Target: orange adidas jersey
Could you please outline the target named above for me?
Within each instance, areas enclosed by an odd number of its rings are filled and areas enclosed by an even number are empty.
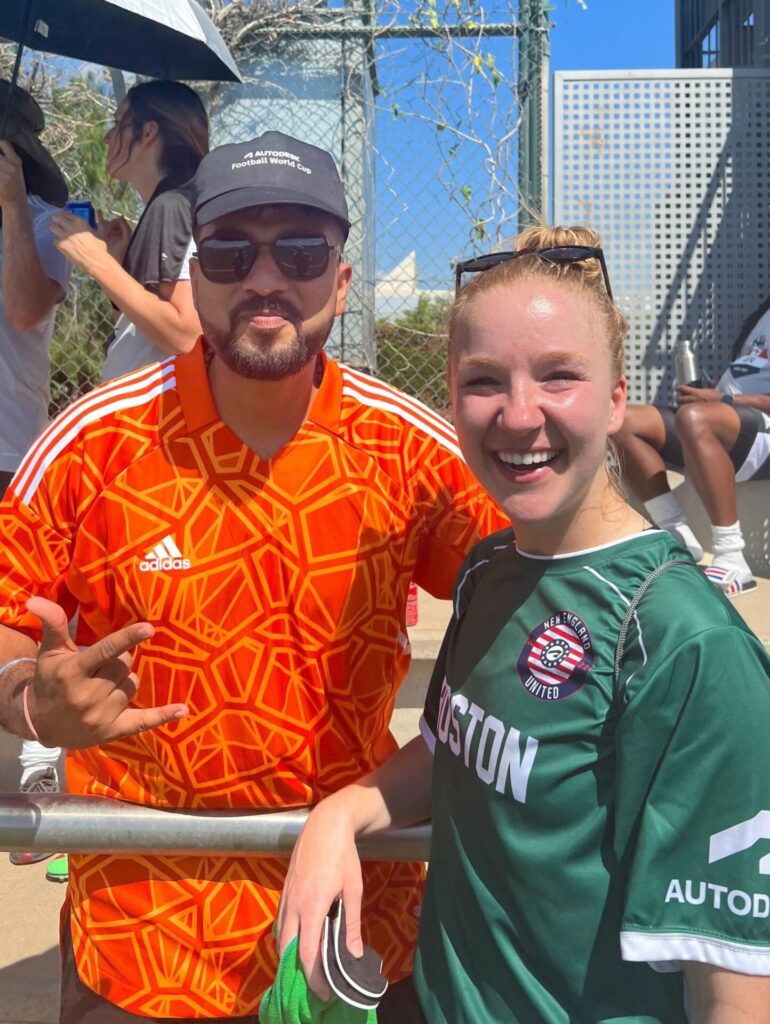
[[[255,455],[219,420],[208,385],[202,347],[107,384],[81,399],[52,423],[22,463],[0,512],[5,543],[0,566],[0,618],[38,638],[38,622],[23,610],[28,595],[41,594],[78,613],[77,642],[83,646],[134,621],[149,620],[157,632],[137,651],[138,707],[185,701],[190,717],[139,736],[67,755],[69,791],[160,807],[272,809],[310,804],[380,764],[396,746],[387,728],[398,689],[409,665],[404,609],[411,578],[439,597],[448,597],[460,561],[477,538],[505,523],[463,464],[452,428],[424,406],[374,378],[324,359],[325,373],[306,420],[290,443],[267,462]],[[150,1017],[221,1017],[253,1014],[277,967],[272,928],[287,862],[266,858],[79,855],[71,857],[69,893],[73,942],[81,977],[92,989],[134,1014]],[[408,972],[416,929],[422,869],[412,864],[365,865],[365,929],[393,981]]]

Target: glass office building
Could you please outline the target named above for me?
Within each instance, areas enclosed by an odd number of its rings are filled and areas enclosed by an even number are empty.
[[[676,40],[677,66],[683,68],[770,68],[770,0],[676,0]]]

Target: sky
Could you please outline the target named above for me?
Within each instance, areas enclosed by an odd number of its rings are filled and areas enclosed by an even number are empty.
[[[430,290],[443,288],[451,273],[451,262],[478,247],[470,240],[468,216],[455,202],[434,203],[416,185],[409,157],[416,161],[435,159],[435,127],[411,122],[409,149],[397,133],[404,129],[384,115],[377,122],[377,149],[391,157],[389,169],[381,161],[377,167],[377,266],[380,276],[396,266],[411,249],[416,252],[420,288]],[[551,70],[606,70],[673,67],[675,35],[674,14],[675,0],[551,0]],[[475,194],[486,192],[488,181],[478,161],[475,171],[465,167],[455,175],[457,184],[465,180]],[[408,60],[395,65],[384,59],[380,67],[381,79],[389,86],[389,75],[401,76]],[[515,232],[515,219],[509,222],[496,219],[497,224],[503,223],[502,238]],[[481,0],[492,19],[496,5],[495,0]],[[504,204],[507,214],[515,214],[515,201]],[[504,61],[505,42],[499,42],[497,51]],[[487,250],[495,239],[477,243]],[[510,122],[497,122],[496,131]],[[407,206],[399,213],[399,199]]]
[[[551,33],[551,70],[597,70],[675,67],[675,52],[674,0],[585,0],[582,6],[579,0],[552,0],[551,20],[555,25]]]
[[[425,201],[438,197],[418,181],[412,171],[414,161],[435,160],[435,127],[412,120],[408,126],[385,115],[377,119],[377,149],[389,155],[388,166],[381,162],[377,169],[377,267],[380,275],[396,265],[412,249],[416,250],[421,287],[442,288],[451,273],[451,261],[464,253],[457,246],[469,246],[469,222],[466,213],[453,204]],[[670,68],[674,66],[674,0],[551,0],[551,70],[600,70],[645,68]],[[385,85],[390,75],[410,77],[409,61],[380,61],[379,76]],[[507,0],[501,5],[495,0],[479,0],[493,19],[494,8],[509,9]],[[473,181],[469,170],[466,183],[483,190],[488,179]],[[506,43],[500,40],[498,53],[503,54]]]

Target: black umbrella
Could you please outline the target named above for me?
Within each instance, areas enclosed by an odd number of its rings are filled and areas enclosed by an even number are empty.
[[[20,43],[14,75],[15,80],[23,46],[157,78],[196,80],[242,81],[238,69],[218,30],[195,0],[0,0],[0,36]]]

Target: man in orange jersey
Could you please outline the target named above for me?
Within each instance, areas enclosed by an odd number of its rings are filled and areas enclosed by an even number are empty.
[[[387,725],[410,659],[404,612],[410,580],[445,598],[465,553],[478,537],[505,522],[463,465],[452,429],[425,406],[374,378],[339,365],[322,352],[335,318],[343,312],[352,269],[341,257],[349,225],[342,185],[329,153],[274,132],[246,143],[221,147],[204,158],[195,180],[193,289],[205,335],[191,353],[133,372],[83,397],[53,423],[25,458],[0,509],[0,722],[11,732],[68,748],[68,791],[164,808],[276,809],[309,805],[380,764],[396,746]],[[272,929],[287,862],[276,857],[72,855],[63,942],[62,1021],[255,1020],[261,996],[274,977],[277,961]],[[365,929],[393,983],[409,974],[421,896],[421,868],[415,864],[375,863],[366,866]],[[77,637],[70,641],[65,624],[78,609]],[[398,1015],[383,1002],[381,1021]]]

